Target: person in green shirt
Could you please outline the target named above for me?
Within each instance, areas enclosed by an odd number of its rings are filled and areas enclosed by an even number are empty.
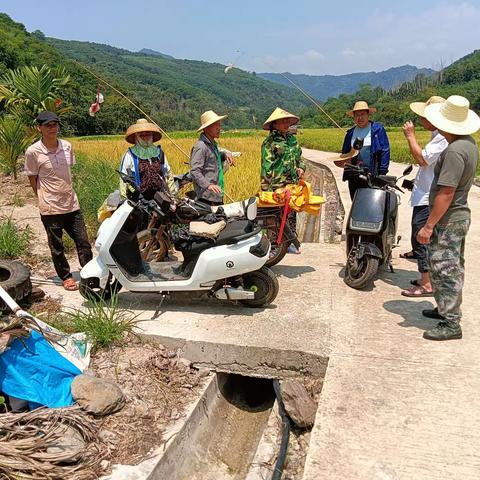
[[[425,108],[425,117],[447,140],[448,146],[441,154],[435,166],[433,179],[429,196],[430,213],[424,226],[417,232],[417,241],[421,244],[428,245],[428,257],[432,288],[437,305],[436,309],[428,309],[421,311],[424,316],[440,320],[436,327],[424,332],[424,338],[432,340],[446,340],[462,338],[462,331],[460,326],[462,294],[464,281],[464,262],[465,239],[469,228],[471,215],[467,200],[469,191],[473,183],[479,158],[478,146],[471,135],[480,129],[480,117],[469,108],[469,101],[462,96],[452,95],[443,103],[431,104]]]
[[[306,168],[301,156],[302,152],[295,135],[290,130],[292,126],[298,124],[299,118],[285,110],[277,107],[263,125],[263,129],[271,131],[262,144],[261,155],[261,191],[272,191],[284,187],[288,184],[295,184],[302,178],[305,172]],[[296,231],[296,212],[290,212],[288,219],[289,224],[292,231]],[[290,245],[289,250],[290,253],[301,253],[294,245]]]
[[[262,128],[271,131],[262,144],[261,154],[261,191],[273,191],[290,183],[297,183],[304,173],[306,168],[301,156],[301,149],[297,142],[296,136],[289,132],[289,127],[298,123],[299,118],[283,109],[277,107],[264,124]]]

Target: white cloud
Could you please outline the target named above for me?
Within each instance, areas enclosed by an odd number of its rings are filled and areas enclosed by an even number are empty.
[[[295,45],[322,45],[321,53],[317,48],[307,49],[300,53],[288,52],[283,56],[275,54],[271,71],[290,71],[294,73],[327,74],[337,74],[361,71],[382,70],[395,66],[410,64],[422,67],[439,68],[440,64],[446,65],[479,47],[480,6],[471,2],[443,2],[431,7],[423,7],[420,2],[416,10],[396,15],[387,11],[387,7],[371,11],[361,20],[363,28],[359,29],[359,19],[346,17],[341,19],[341,25],[330,21],[307,26],[297,35]],[[259,71],[265,71],[264,65],[254,67]]]

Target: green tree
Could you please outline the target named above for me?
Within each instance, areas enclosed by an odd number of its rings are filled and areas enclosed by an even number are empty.
[[[26,126],[20,118],[10,115],[0,117],[0,165],[3,171],[7,174],[13,174],[15,180],[17,178],[18,166],[20,157],[36,137],[36,133],[33,129]]]
[[[62,107],[63,102],[59,97],[60,91],[69,82],[70,78],[63,68],[54,71],[44,64],[39,68],[35,66],[25,66],[15,70],[8,71],[3,77],[0,82],[0,101],[5,101],[5,107],[7,111],[23,121],[24,125],[33,125],[34,120],[40,111],[47,110],[54,111],[60,116],[68,111],[70,107]]]

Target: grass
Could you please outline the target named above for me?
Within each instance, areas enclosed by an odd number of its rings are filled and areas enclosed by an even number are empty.
[[[31,230],[29,226],[22,230],[13,222],[11,217],[8,217],[0,223],[0,258],[16,258],[22,255],[27,251],[31,237]]]
[[[135,335],[135,328],[138,322],[135,314],[129,310],[119,307],[117,296],[112,296],[111,300],[107,302],[103,300],[96,300],[92,298],[85,309],[74,309],[62,310],[60,305],[54,309],[50,306],[42,307],[42,312],[36,313],[32,312],[52,326],[66,333],[85,332],[87,338],[92,344],[92,350],[95,351],[101,348],[106,348],[115,345],[121,345],[125,343],[129,335]]]

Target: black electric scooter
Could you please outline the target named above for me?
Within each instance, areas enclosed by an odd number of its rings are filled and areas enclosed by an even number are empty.
[[[364,167],[355,165],[345,165],[345,176],[351,178],[356,176],[366,182],[368,188],[360,188],[356,191],[348,218],[346,229],[346,241],[347,261],[345,271],[345,283],[354,289],[361,289],[366,287],[372,282],[380,264],[387,264],[393,274],[392,257],[392,249],[398,245],[401,237],[396,238],[398,222],[398,207],[400,199],[398,194],[395,190],[403,192],[397,185],[398,181],[410,173],[413,169],[412,165],[406,168],[401,177],[385,175],[376,175]]]

